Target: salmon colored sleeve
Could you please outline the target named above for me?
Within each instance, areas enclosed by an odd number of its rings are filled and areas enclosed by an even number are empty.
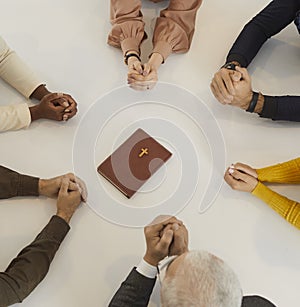
[[[292,160],[272,166],[267,167],[259,169],[256,170],[258,175],[258,180],[267,182],[286,183],[296,184],[300,183],[300,158],[297,158]]]
[[[273,191],[260,182],[259,182],[256,187],[251,193],[256,196],[265,202],[273,209],[290,223],[299,229],[300,229],[300,203],[289,199]]]
[[[169,6],[164,10],[162,10],[159,17],[156,22],[153,39],[153,45],[154,47],[152,52],[160,53],[165,61],[172,52],[177,53],[183,53],[189,50],[192,40],[195,28],[196,14],[203,0],[170,0]]]
[[[110,5],[110,18],[112,26],[112,29],[108,37],[108,44],[114,47],[121,48],[125,56],[126,52],[131,50],[140,53],[140,46],[143,40],[147,37],[144,31],[144,27],[143,16],[141,12],[141,0],[111,0]]]

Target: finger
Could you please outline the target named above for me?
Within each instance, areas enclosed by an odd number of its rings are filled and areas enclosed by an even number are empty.
[[[231,73],[231,78],[233,82],[237,82],[242,80],[242,75],[241,73],[237,71],[233,71],[232,75]]]
[[[224,68],[221,71],[222,75],[223,83],[224,81],[227,91],[228,89],[228,94],[233,95],[235,95],[235,91],[232,80],[230,76],[232,73],[231,71],[227,71],[229,70]]]
[[[68,190],[71,191],[75,191],[79,190],[79,189],[78,185],[74,182],[70,181]]]
[[[169,224],[178,223],[176,224],[181,225],[183,224],[181,220],[179,220],[175,217],[174,216],[172,217],[168,215],[161,215],[157,217],[145,228],[150,227],[155,231],[160,231],[166,226]]]
[[[63,177],[59,193],[59,195],[64,195],[68,194],[69,184],[70,182],[68,178],[67,177]]]
[[[71,95],[63,93],[63,97],[66,98],[69,103],[72,107],[77,106],[77,103]]]
[[[233,189],[237,186],[235,185],[239,182],[235,179],[234,179],[228,171],[229,170],[227,170],[224,176],[224,179],[227,184]]]
[[[134,81],[136,82],[129,83],[129,87],[135,90],[142,91],[146,91],[147,89],[147,85],[144,84],[140,82]]]
[[[157,243],[157,248],[160,250],[164,251],[168,250],[172,242],[173,238],[173,231],[171,230],[167,230],[167,231],[163,233],[163,235],[160,240],[158,244]]]
[[[69,107],[69,103],[68,103],[67,99],[66,99],[62,97],[61,98],[49,100],[49,102],[54,104],[54,106],[61,106],[65,108]]]
[[[251,80],[250,76],[246,68],[242,68],[238,66],[237,65],[236,70],[242,74],[242,78],[247,82],[250,82]]]
[[[258,179],[258,175],[256,169],[253,168],[247,165],[240,163],[236,163],[235,166],[235,168],[244,172],[247,174],[248,174],[256,179]]]
[[[143,67],[140,61],[135,61],[137,62],[134,62],[133,66],[136,71],[140,74],[144,73],[143,72]]]
[[[229,169],[229,171],[228,171],[232,177],[236,179],[237,180],[241,180],[245,182],[247,182],[249,178],[249,175],[241,172],[235,169]]]
[[[45,99],[50,101],[61,98],[63,97],[63,93],[52,93],[45,95],[42,100]]]
[[[144,81],[145,79],[146,78],[142,75],[134,73],[129,73],[128,75],[128,79],[131,79],[135,81]]]
[[[150,72],[151,71],[151,67],[147,62],[144,66],[143,72],[143,76],[147,76]]]
[[[77,108],[68,113],[66,113],[62,116],[66,117],[66,120],[70,119],[75,116],[77,112]]]
[[[60,105],[56,106],[50,102],[48,103],[47,104],[47,108],[53,111],[53,112],[63,114],[65,110],[65,108],[61,106]]]
[[[69,106],[65,109],[65,113],[69,113],[72,112],[72,111],[77,109],[77,105],[75,104],[69,104]]]
[[[225,86],[223,78],[223,76],[217,73],[214,78],[215,82],[216,83],[219,90],[222,95],[223,96],[226,103],[230,103],[234,97],[231,95],[230,94]]]
[[[220,92],[218,87],[215,81],[213,80],[211,83],[210,88],[211,86],[211,91],[212,91],[216,99],[221,103],[225,105],[226,103],[224,98]]]
[[[76,177],[76,184],[80,187],[81,191],[81,196],[83,201],[86,202],[87,200],[88,193],[86,185],[83,180],[82,180],[78,177]]]

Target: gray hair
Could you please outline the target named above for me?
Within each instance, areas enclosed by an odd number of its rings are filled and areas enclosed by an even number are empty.
[[[174,277],[166,276],[162,283],[161,296],[162,306],[167,307],[240,307],[242,302],[242,290],[238,278],[232,269],[220,259],[210,253],[203,251],[192,251],[187,253],[178,268]]]

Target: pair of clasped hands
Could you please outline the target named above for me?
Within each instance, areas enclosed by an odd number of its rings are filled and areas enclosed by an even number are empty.
[[[221,68],[218,72],[216,72],[211,82],[210,87],[212,92],[217,100],[221,103],[225,105],[229,105],[238,107],[244,110],[247,110],[249,106],[253,96],[252,84],[251,83],[251,78],[246,68],[239,67],[239,63],[236,63],[235,69],[233,70],[225,68]],[[262,106],[258,103],[254,111],[258,114],[261,110]]]
[[[75,100],[70,95],[63,93],[53,93],[49,92],[45,85],[41,85],[34,91],[30,98],[33,98],[39,101],[39,103],[29,108],[32,122],[39,119],[46,119],[58,121],[67,121],[73,117],[77,112],[77,104]]]
[[[144,232],[147,246],[145,256],[144,254],[144,259],[147,263],[151,265],[156,266],[166,257],[175,255],[179,256],[187,252],[188,252],[188,231],[182,221],[173,216],[161,215],[154,219],[149,225],[144,228]]]
[[[158,53],[152,53],[150,57],[148,62],[144,64],[136,57],[132,57],[128,58],[128,73],[127,77],[128,85],[132,88],[139,91],[143,91],[152,89],[155,85],[158,80],[158,69],[163,62],[163,57]],[[134,51],[130,51],[126,53],[133,53],[139,55]]]

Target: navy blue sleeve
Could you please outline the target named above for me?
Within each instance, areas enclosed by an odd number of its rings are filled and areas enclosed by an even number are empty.
[[[264,100],[265,98],[263,109],[259,116],[266,118],[270,118],[274,120],[286,120],[291,121],[300,122],[300,96],[268,96],[264,95]]]
[[[239,62],[243,67],[247,67],[256,55],[261,47],[269,38],[278,33],[288,25],[293,22],[300,7],[300,0],[274,0],[259,13],[248,23],[247,23],[231,48],[227,57],[226,62],[235,61]]]
[[[126,279],[121,285],[109,304],[109,307],[147,307],[154,286],[157,278],[152,279],[144,276],[137,272],[135,267],[130,273]]]

